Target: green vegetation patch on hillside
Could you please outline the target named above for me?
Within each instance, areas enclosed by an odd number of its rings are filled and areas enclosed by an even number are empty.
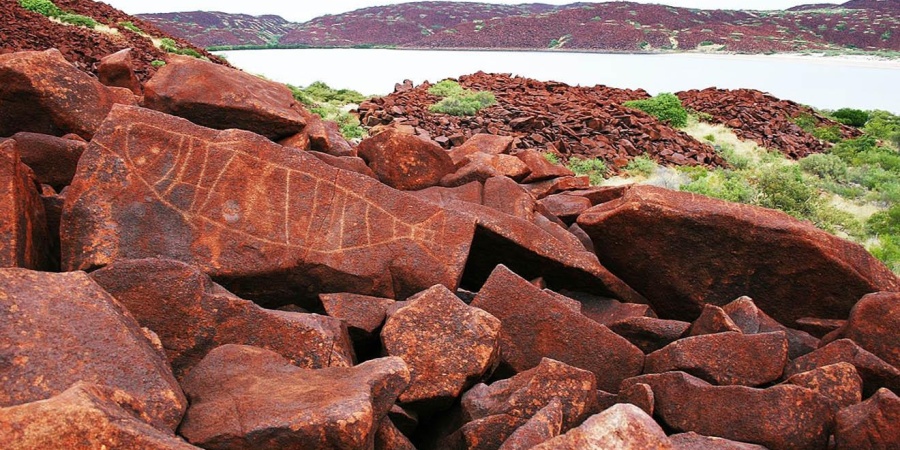
[[[673,127],[681,128],[686,126],[688,121],[688,114],[678,97],[670,93],[661,93],[658,95],[648,99],[627,101],[622,105],[643,111],[655,117],[661,121],[669,123]]]
[[[457,116],[472,116],[482,109],[496,103],[496,99],[493,93],[488,91],[474,91],[468,90],[459,85],[456,81],[447,79],[440,82],[429,88],[429,93],[442,98],[438,103],[436,103],[429,108],[432,112],[452,115]]]
[[[369,98],[356,91],[348,89],[335,89],[320,81],[316,81],[304,88],[297,87],[292,85],[287,85],[292,92],[295,99],[306,106],[310,111],[325,120],[330,120],[337,123],[343,136],[349,140],[360,140],[367,137],[367,133],[361,125],[357,116],[348,112],[350,105],[358,104]]]
[[[57,20],[61,22],[93,29],[98,25],[97,21],[90,17],[69,12],[61,9],[50,0],[19,0],[19,5],[25,9]]]

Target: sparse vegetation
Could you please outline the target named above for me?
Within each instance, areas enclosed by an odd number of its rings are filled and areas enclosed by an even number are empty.
[[[78,26],[82,26],[93,29],[98,25],[98,22],[91,18],[83,15],[67,13],[65,13],[57,17],[58,20],[65,23]]]
[[[27,10],[44,15],[46,17],[55,19],[61,22],[77,26],[81,26],[93,29],[98,25],[97,21],[90,17],[69,12],[61,9],[50,0],[19,0],[20,6]]]
[[[161,60],[154,60],[150,63],[152,67],[159,68],[166,65],[166,62]]]
[[[457,116],[472,116],[485,107],[495,104],[496,100],[493,93],[486,91],[471,91],[463,88],[456,82],[452,80],[444,80],[428,89],[430,94],[443,98],[438,102],[429,108],[432,112],[452,115]]]
[[[317,81],[304,88],[287,85],[296,100],[306,106],[310,111],[325,120],[330,120],[337,123],[343,136],[349,140],[361,140],[367,136],[367,132],[361,125],[357,116],[348,111],[350,105],[358,104],[369,98],[358,92],[348,89],[335,89],[320,81]]]
[[[164,38],[160,40],[159,47],[162,50],[168,53],[178,54],[183,55],[189,56],[200,59],[204,59],[203,55],[193,49],[189,48],[180,48],[176,42],[176,41],[170,38]]]
[[[542,152],[543,157],[549,162],[553,164],[559,164],[560,162],[559,158],[556,154],[548,152],[544,152],[543,154]]]
[[[123,28],[139,34],[143,34],[143,31],[131,22],[129,21],[120,21],[122,22],[118,22],[118,26],[122,27]]]
[[[662,121],[670,124],[671,126],[679,128],[687,125],[688,115],[679,98],[673,94],[669,93],[662,93],[649,99],[626,101],[623,106],[641,110],[657,118]]]
[[[567,168],[579,176],[588,176],[592,185],[601,185],[608,171],[608,168],[604,162],[597,158],[588,159],[576,158],[571,158],[567,164]]]
[[[644,156],[638,156],[629,162],[626,166],[624,170],[629,176],[636,177],[648,177],[654,173],[658,165],[655,161],[648,157]]]

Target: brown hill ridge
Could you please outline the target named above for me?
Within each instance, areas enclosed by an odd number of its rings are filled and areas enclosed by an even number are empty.
[[[777,211],[648,186],[595,187],[541,157],[541,132],[595,141],[613,134],[664,156],[664,150],[706,165],[684,137],[639,114],[626,115],[617,102],[645,94],[479,74],[460,79],[466,87],[492,90],[524,106],[501,105],[472,120],[483,133],[444,139],[450,151],[421,135],[456,123],[442,118],[396,120],[402,105],[389,105],[390,126],[354,147],[298,104],[285,86],[199,59],[177,55],[133,91],[105,85],[65,60],[58,50],[0,54],[0,448],[20,450],[53,448],[164,449],[230,448],[457,449],[563,448],[684,449],[716,447],[820,450],[894,447],[899,442],[900,378],[900,279],[861,247]],[[600,117],[595,127],[575,128],[589,113]],[[405,87],[410,99],[425,99],[419,88]],[[602,150],[620,156],[626,145]]]
[[[258,17],[201,12],[150,14],[140,16],[171,33],[203,46],[349,47],[449,48],[478,48],[631,52],[652,51],[724,51],[752,53],[842,49],[883,50],[900,51],[900,7],[896,1],[853,1],[840,5],[810,5],[785,11],[727,10],[703,10],[628,2],[580,3],[557,6],[537,4],[507,5],[465,2],[415,2],[366,8],[340,14],[327,15],[302,23],[286,23],[279,17],[266,16]]]
[[[104,3],[85,0],[55,0],[55,4],[65,11],[90,17],[102,25],[95,29],[65,24],[21,7],[18,0],[0,2],[0,54],[29,50],[58,49],[66,59],[84,71],[97,74],[100,58],[131,47],[130,57],[136,76],[142,80],[148,79],[157,69],[150,64],[155,60],[165,61],[168,54],[157,47],[153,39],[172,38],[181,49],[191,49],[211,60],[221,64],[228,64],[184,39],[163,32],[150,23],[126,14]],[[144,33],[135,32],[121,25],[122,22],[130,22]]]

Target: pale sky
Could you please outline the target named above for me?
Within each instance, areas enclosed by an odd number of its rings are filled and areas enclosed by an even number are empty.
[[[194,11],[200,10],[250,14],[254,15],[271,14],[279,15],[291,21],[302,22],[326,14],[337,14],[365,7],[396,3],[406,3],[406,1],[374,0],[318,0],[314,1],[254,0],[250,1],[200,0],[187,1],[183,0],[101,0],[129,14],[161,12]],[[750,0],[740,1],[718,0],[635,0],[639,3],[661,3],[673,6],[710,9],[783,9],[802,4],[821,3],[844,3],[839,1],[817,0],[802,1],[792,0]],[[526,3],[569,4],[578,0],[523,0],[519,1],[479,0],[488,3],[503,3],[507,4]]]

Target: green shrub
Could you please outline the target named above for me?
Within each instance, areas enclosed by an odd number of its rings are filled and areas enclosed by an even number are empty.
[[[65,13],[50,0],[19,0],[20,6],[27,10],[41,14],[48,17],[59,17]]]
[[[814,215],[819,197],[814,183],[807,179],[798,166],[792,165],[764,167],[760,170],[757,182],[757,188],[760,194],[759,201],[760,206],[781,210],[796,217],[808,219]]]
[[[842,138],[840,128],[836,125],[825,127],[818,127],[812,130],[811,134],[818,139],[833,143],[841,142]]]
[[[739,154],[733,145],[728,143],[715,144],[714,147],[719,154],[725,159],[727,163],[736,169],[741,170],[749,168],[752,162],[751,158],[746,155]]]
[[[358,104],[366,100],[367,97],[356,91],[348,89],[334,89],[322,81],[317,81],[312,83],[303,90],[309,97],[315,101],[323,102],[338,103],[342,105],[351,103]]]
[[[830,115],[836,119],[836,120],[846,125],[857,127],[863,127],[869,119],[869,113],[858,109],[846,108],[842,108],[835,111]]]
[[[675,94],[667,93],[662,93],[652,98],[648,99],[628,101],[623,104],[625,106],[641,110],[653,116],[662,121],[667,122],[674,127],[683,127],[687,125],[688,115],[681,102]]]
[[[558,164],[560,163],[559,158],[556,154],[548,152],[544,152],[543,154],[542,152],[543,157],[549,162],[553,164]]]
[[[752,203],[757,197],[756,189],[749,183],[747,178],[739,173],[724,169],[707,170],[699,167],[692,170],[680,170],[692,177],[692,181],[681,186],[680,190],[739,203]]]
[[[154,60],[150,63],[152,67],[159,68],[166,65],[166,62],[161,60]]]
[[[91,29],[95,28],[99,24],[93,18],[81,15],[68,13],[64,13],[57,18],[62,22],[78,26],[83,26]]]
[[[592,185],[601,185],[608,170],[607,166],[602,160],[595,158],[589,159],[571,158],[567,166],[571,171],[580,176],[588,176]]]
[[[798,125],[802,129],[807,132],[811,133],[815,129],[818,124],[818,120],[811,114],[807,113],[802,113],[793,119],[794,123]]]
[[[716,139],[714,135],[712,134],[708,134],[703,137],[704,140],[711,142],[716,142]]]
[[[483,108],[496,103],[493,93],[488,92],[479,92],[458,96],[444,97],[441,101],[431,106],[429,111],[457,116],[470,116],[474,115]]]
[[[848,182],[848,168],[847,163],[837,156],[832,154],[813,154],[799,160],[800,168],[807,172],[818,176],[823,179],[841,182]]]
[[[120,21],[122,22],[118,22],[118,25],[123,28],[127,29],[131,31],[139,34],[143,34],[143,31],[139,28],[132,23],[134,22],[126,21]]]
[[[629,176],[639,176],[648,177],[654,173],[658,165],[655,161],[648,157],[644,156],[638,156],[629,162],[624,169]]]
[[[360,140],[367,136],[366,129],[362,128],[358,119],[355,115],[350,114],[346,112],[341,112],[333,119],[339,126],[341,133],[345,139],[352,140]]]
[[[894,235],[885,235],[879,237],[879,244],[870,249],[871,253],[887,265],[892,270],[896,273],[900,273],[900,236]]]
[[[456,96],[464,94],[466,90],[456,81],[449,79],[440,82],[430,87],[427,91],[431,94],[440,97]]]
[[[883,235],[888,234],[900,236],[900,204],[894,204],[890,209],[873,214],[868,220],[866,225],[869,231],[874,234]]]
[[[900,116],[892,114],[886,111],[877,110],[870,112],[869,120],[864,127],[865,133],[877,139],[889,142],[896,146],[900,146]]]
[[[170,38],[162,38],[160,41],[160,49],[166,52],[170,53],[174,53],[178,51],[178,47],[176,42]]]

